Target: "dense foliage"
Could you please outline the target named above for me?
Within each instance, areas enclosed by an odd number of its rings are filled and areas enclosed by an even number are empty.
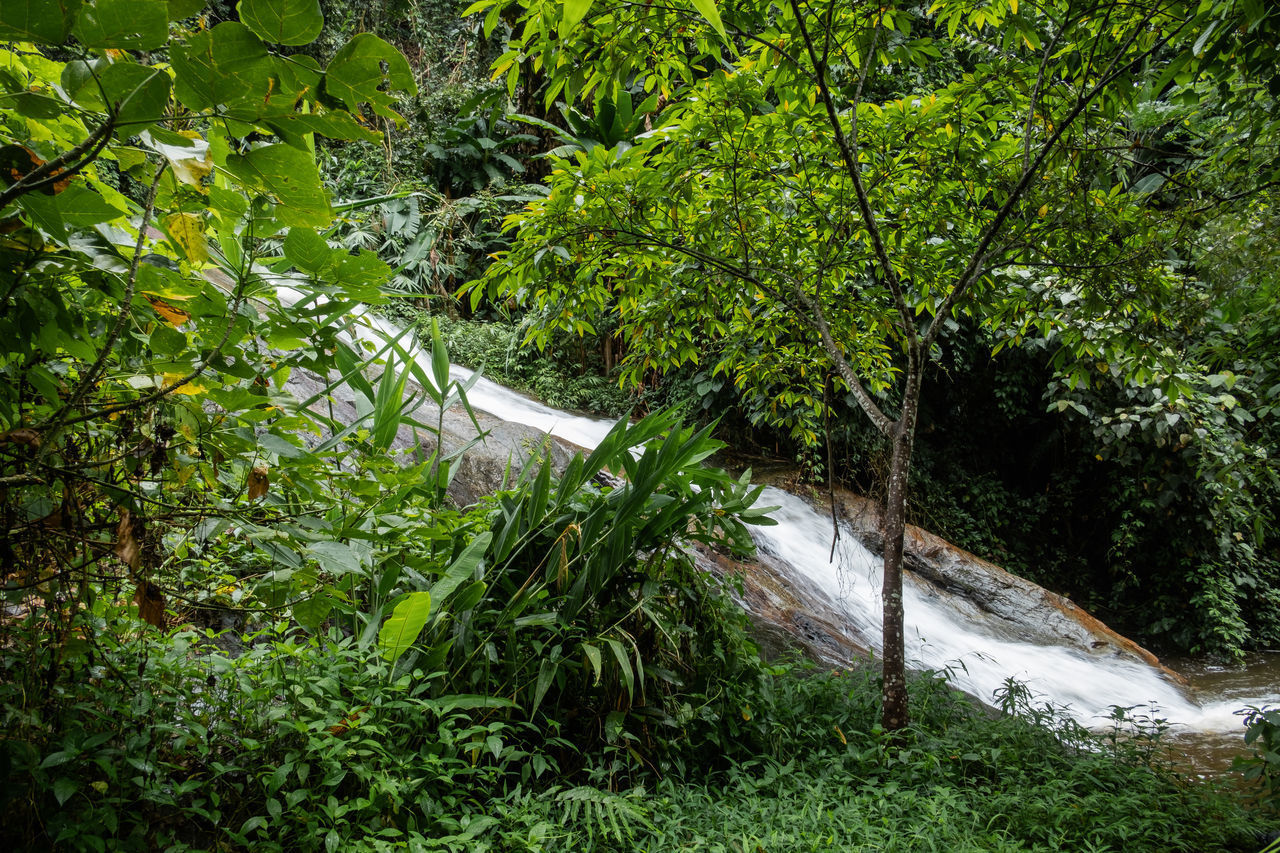
[[[807,461],[822,460],[827,434],[859,454],[834,474],[864,479],[875,431],[886,435],[881,472],[892,520],[920,417],[936,471],[955,462],[1023,507],[1052,480],[1042,522],[1068,511],[1059,548],[1037,578],[1074,591],[1147,639],[1171,646],[1229,652],[1270,643],[1276,626],[1274,403],[1270,326],[1275,281],[1260,243],[1269,242],[1274,158],[1273,14],[1250,4],[1129,4],[1093,17],[1079,3],[877,7],[860,14],[831,4],[739,6],[715,18],[702,7],[651,9],[588,2],[581,27],[553,3],[482,3],[476,10],[519,9],[520,25],[494,70],[556,98],[589,100],[599,112],[622,91],[657,92],[670,103],[648,132],[557,159],[548,195],[508,221],[518,241],[471,294],[517,299],[534,317],[528,340],[545,344],[562,334],[619,337],[625,384],[697,374],[696,394],[718,393],[768,436],[781,433]],[[990,540],[1015,538],[1015,562],[1042,563],[1025,513],[1010,511],[1011,525],[946,512],[945,489],[966,479],[943,474],[919,509],[957,536],[974,520]],[[967,462],[970,440],[995,422],[1000,441],[1054,454],[1037,483]],[[1039,447],[1017,434],[1028,420],[1041,422]],[[515,57],[534,56],[533,71],[516,74]],[[1013,346],[1031,355],[985,361]],[[873,435],[848,422],[867,416]]]
[[[649,345],[606,316],[551,331],[552,312],[494,300],[468,321],[454,291],[508,243],[495,218],[546,194],[517,182],[546,174],[548,145],[566,162],[613,161],[634,138],[694,110],[674,97],[684,85],[717,85],[711,60],[741,23],[702,0],[681,21],[687,40],[651,45],[664,85],[583,77],[571,57],[519,52],[520,23],[492,8],[483,26],[439,2],[328,0],[17,0],[0,5],[0,508],[6,533],[0,541],[0,844],[17,849],[512,850],[982,849],[1250,850],[1257,821],[1232,797],[1174,774],[1161,760],[1161,727],[1118,713],[1111,737],[1083,733],[1010,683],[993,717],[928,673],[912,681],[915,724],[891,738],[880,726],[880,685],[874,671],[816,674],[800,663],[762,663],[728,590],[693,570],[690,542],[742,554],[752,547],[744,525],[768,522],[748,481],[702,465],[722,447],[713,431],[753,429],[760,444],[787,443],[817,466],[802,405],[781,410],[700,364],[634,366]],[[1165,410],[1096,379],[1056,393],[1113,465],[1158,466],[1138,438],[1176,450],[1195,478],[1220,484],[1211,501],[1186,484],[1229,556],[1259,591],[1245,607],[1233,574],[1217,599],[1194,602],[1209,637],[1233,618],[1245,626],[1221,644],[1254,642],[1267,607],[1271,530],[1240,527],[1273,500],[1260,469],[1233,462],[1233,449],[1271,439],[1274,304],[1264,239],[1252,264],[1239,236],[1272,216],[1262,201],[1200,228],[1194,263],[1213,288],[1178,315],[1184,358],[1234,402],[1202,415],[1221,429],[1171,445]],[[595,451],[559,467],[540,456],[490,497],[462,507],[448,490],[469,449],[443,441],[443,411],[466,406],[466,386],[449,378],[449,347],[560,404],[622,413],[635,402],[653,413],[618,425]],[[1047,420],[1038,394],[1070,371],[1033,347],[1022,379],[999,367],[1007,412]],[[848,427],[839,407],[853,404],[818,379],[836,445],[873,469],[877,440]],[[1246,768],[1274,804],[1274,712],[1251,718],[1256,757]],[[943,337],[960,383],[981,383],[985,342],[964,348]],[[549,31],[571,35],[593,4],[543,4]],[[955,447],[941,443],[917,481],[922,491],[945,483]],[[967,57],[951,48],[934,69],[913,71],[921,85],[944,85]],[[414,320],[420,345],[365,312],[368,306]],[[970,513],[975,542],[1001,534],[998,510]],[[1248,88],[1221,92],[1223,115],[1241,115]],[[657,403],[683,398],[702,422],[690,425]],[[1135,427],[1118,434],[1108,407],[1131,406]],[[1015,496],[1023,485],[1009,475],[989,482]],[[529,331],[549,346],[539,355],[521,347]],[[477,75],[496,56],[498,85]],[[627,370],[640,394],[611,384]],[[804,342],[782,334],[775,356]],[[1265,38],[1242,43],[1265,56]]]

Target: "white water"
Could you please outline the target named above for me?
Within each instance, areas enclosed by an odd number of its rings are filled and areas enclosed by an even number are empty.
[[[1078,721],[1089,726],[1105,725],[1113,706],[1137,706],[1135,713],[1162,717],[1181,729],[1203,731],[1228,731],[1240,729],[1240,718],[1233,712],[1246,705],[1280,701],[1278,695],[1196,704],[1158,670],[1143,663],[1120,658],[1099,658],[1080,648],[1029,644],[1001,634],[999,626],[973,624],[910,582],[904,590],[908,662],[914,668],[945,670],[956,687],[988,701],[1010,676],[1026,684],[1043,701],[1067,708]],[[847,620],[846,630],[861,643],[879,649],[881,626],[880,561],[846,529],[836,546],[835,562],[829,560],[831,545],[830,519],[794,495],[769,486],[759,498],[764,505],[776,505],[777,526],[752,528],[758,547],[819,585]],[[557,411],[483,378],[467,394],[472,406],[502,419],[530,425],[591,450],[608,431],[614,422]],[[472,375],[469,369],[453,366],[453,377],[461,382]]]
[[[1244,706],[1280,703],[1280,691],[1272,688],[1252,696],[1231,695],[1197,704],[1153,666],[1121,657],[1098,657],[1081,648],[1020,642],[1011,627],[971,621],[910,581],[903,588],[908,662],[915,668],[946,671],[953,685],[989,702],[1010,676],[1027,685],[1037,697],[1037,704],[1049,703],[1066,710],[1085,726],[1105,725],[1114,706],[1137,706],[1135,713],[1164,718],[1182,731],[1239,732],[1240,718],[1235,712]],[[860,645],[879,649],[881,632],[880,561],[846,529],[836,545],[834,562],[831,558],[831,520],[794,495],[769,486],[760,497],[764,505],[777,505],[775,526],[752,529],[759,548],[827,592],[831,606],[846,618],[846,632]],[[614,425],[612,421],[561,412],[481,377],[466,394],[472,407],[506,421],[529,425],[587,449],[593,449]],[[355,325],[355,336],[378,346],[401,331],[380,318],[365,313]],[[406,341],[404,346],[430,376],[430,354]],[[450,377],[460,383],[472,379],[474,371],[452,364]]]

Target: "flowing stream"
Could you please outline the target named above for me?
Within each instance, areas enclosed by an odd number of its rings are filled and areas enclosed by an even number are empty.
[[[1237,740],[1241,727],[1239,708],[1280,704],[1280,656],[1273,656],[1271,665],[1247,670],[1242,678],[1193,676],[1191,690],[1173,682],[1164,671],[1132,658],[1091,653],[1090,649],[1070,645],[1027,642],[1011,624],[960,612],[908,575],[904,591],[908,663],[915,668],[945,671],[954,685],[989,703],[1010,676],[1028,686],[1039,704],[1049,703],[1066,710],[1085,726],[1107,726],[1114,706],[1135,707],[1136,714],[1162,718],[1172,724],[1173,732]],[[771,486],[760,497],[764,505],[775,505],[776,526],[752,528],[759,550],[791,577],[820,592],[825,609],[838,613],[839,628],[859,647],[879,649],[881,632],[880,561],[846,528],[832,550],[831,518],[799,497]],[[561,412],[480,376],[466,395],[472,407],[501,419],[530,426],[587,449],[593,449],[613,426],[613,421]],[[352,331],[373,344],[401,334],[392,324],[367,313]],[[472,370],[453,364],[450,377],[461,383],[473,377]],[[430,374],[430,355],[409,344],[405,346]]]
[[[1083,725],[1106,725],[1113,706],[1137,706],[1135,713],[1162,717],[1172,723],[1175,731],[1240,732],[1241,721],[1235,712],[1244,706],[1280,703],[1280,684],[1234,680],[1229,691],[1219,691],[1207,680],[1199,702],[1157,668],[1131,659],[1093,656],[1087,649],[1022,642],[1005,626],[966,618],[929,593],[927,588],[909,580],[904,591],[909,662],[913,667],[945,670],[954,685],[988,702],[1010,676],[1026,684],[1043,701],[1066,707]],[[752,529],[759,549],[824,591],[845,621],[844,629],[861,645],[878,648],[881,629],[880,590],[881,561],[846,530],[837,543],[834,558],[830,560],[832,531],[830,518],[799,497],[769,486],[761,496],[761,503],[780,507],[772,514],[778,525]],[[530,425],[590,450],[612,427],[611,421],[560,412],[481,377],[467,396],[474,407],[503,419]],[[472,371],[454,365],[453,376],[459,381],[470,378]]]

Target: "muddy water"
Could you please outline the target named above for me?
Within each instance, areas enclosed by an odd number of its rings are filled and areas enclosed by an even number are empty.
[[[1248,707],[1280,706],[1280,650],[1250,654],[1241,665],[1222,665],[1193,660],[1170,660],[1169,665],[1188,679],[1192,694],[1201,705],[1202,715],[1199,726],[1194,729],[1175,727],[1169,737],[1178,764],[1196,773],[1217,776],[1228,773],[1234,756],[1245,754],[1243,716],[1236,713]]]

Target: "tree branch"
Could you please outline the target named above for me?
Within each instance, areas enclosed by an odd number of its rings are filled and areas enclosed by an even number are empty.
[[[115,125],[116,115],[110,112],[105,121],[86,138],[80,145],[37,167],[16,182],[0,192],[0,211],[21,196],[32,191],[39,190],[71,177],[94,160],[109,141]],[[65,169],[63,167],[79,158],[79,162]]]

